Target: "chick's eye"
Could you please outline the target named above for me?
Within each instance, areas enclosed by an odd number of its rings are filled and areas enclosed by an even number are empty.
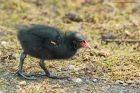
[[[85,41],[83,39],[81,42],[85,43]]]

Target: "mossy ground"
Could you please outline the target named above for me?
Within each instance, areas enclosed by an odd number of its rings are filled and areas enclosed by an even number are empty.
[[[45,92],[52,91],[53,90],[57,93],[62,93],[69,90],[68,86],[63,89],[58,85],[54,86],[46,83],[45,82],[49,81],[48,78],[42,81],[33,82],[27,81],[27,86],[23,86],[18,88],[19,82],[23,80],[18,78],[13,74],[17,71],[19,60],[20,54],[22,50],[16,37],[16,33],[17,31],[16,26],[21,25],[39,24],[50,25],[58,28],[64,31],[68,31],[72,30],[81,32],[86,36],[90,43],[92,49],[80,49],[76,56],[71,59],[65,60],[46,61],[46,66],[51,70],[58,72],[65,72],[65,74],[76,77],[81,76],[89,76],[94,78],[103,79],[107,81],[112,84],[118,80],[119,80],[126,84],[131,84],[136,83],[140,87],[140,70],[140,58],[139,43],[123,43],[119,44],[115,43],[108,43],[110,44],[101,43],[101,37],[100,39],[102,33],[113,33],[117,38],[124,39],[129,39],[140,40],[140,3],[134,2],[133,0],[129,0],[126,2],[112,0],[109,2],[104,2],[107,0],[61,0],[63,1],[57,0],[0,0],[0,44],[1,42],[0,49],[0,58],[1,56],[0,65],[0,72],[4,73],[5,77],[1,75],[0,84],[0,89],[9,88],[9,90],[18,91],[24,91],[21,93],[27,93],[30,89],[32,93]],[[24,66],[25,70],[26,71],[34,73],[43,73],[43,72],[38,65],[39,60],[32,58],[28,57]],[[66,15],[70,14],[74,14],[75,18],[79,17],[79,20],[75,19],[73,20]],[[16,78],[16,81],[11,81],[13,83],[6,83],[10,81],[10,77],[11,78]],[[12,88],[13,88],[15,84],[15,89],[10,89],[9,84],[11,84]],[[74,66],[74,69],[69,69],[70,65]],[[9,76],[8,73],[12,73],[13,76]],[[46,90],[47,85],[47,91]]]

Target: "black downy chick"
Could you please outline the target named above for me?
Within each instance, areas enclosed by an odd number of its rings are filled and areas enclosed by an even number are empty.
[[[88,48],[90,47],[88,43],[86,41],[83,35],[77,32],[68,32],[64,33],[60,31],[60,30],[53,27],[42,25],[34,25],[32,26],[27,28],[23,28],[18,31],[18,38],[23,49],[23,53],[21,54],[19,66],[17,74],[27,79],[36,79],[35,77],[27,76],[23,73],[23,68],[24,60],[26,57],[26,55],[31,55],[29,56],[35,57],[39,59],[40,59],[40,64],[39,62],[40,67],[44,70],[46,76],[50,78],[57,79],[64,79],[69,77],[65,77],[55,76],[51,75],[45,66],[44,60],[55,59],[66,59],[72,57],[76,53],[79,48],[83,47]]]

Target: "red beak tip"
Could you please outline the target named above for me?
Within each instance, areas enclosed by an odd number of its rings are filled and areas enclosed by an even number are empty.
[[[85,40],[85,42],[82,42],[81,45],[85,48],[91,48],[89,44],[89,42],[88,44]]]

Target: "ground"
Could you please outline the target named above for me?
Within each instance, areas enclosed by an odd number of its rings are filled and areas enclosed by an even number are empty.
[[[125,0],[127,1],[118,0],[60,0],[0,0],[0,59],[0,93],[30,93],[93,93],[140,93],[140,50],[139,46],[140,32],[140,4],[138,0]],[[17,29],[20,25],[26,25],[28,26],[32,24],[41,24],[53,26],[60,29],[65,32],[68,31],[78,31],[84,34],[91,45],[91,49],[80,49],[74,57],[67,60],[46,60],[46,67],[54,73],[54,74],[71,76],[73,80],[56,80],[50,79],[46,77],[38,77],[38,80],[26,80],[16,75],[17,67],[18,69],[19,59],[22,49],[16,37]],[[38,73],[43,74],[43,72],[40,68],[38,64],[39,60],[28,56],[24,65],[24,70],[28,73],[36,74]],[[107,39],[111,35],[116,38],[123,41],[115,42],[110,42],[108,43],[101,37],[105,35]],[[133,40],[137,40],[134,43]],[[125,40],[128,41],[130,42],[125,42]]]

